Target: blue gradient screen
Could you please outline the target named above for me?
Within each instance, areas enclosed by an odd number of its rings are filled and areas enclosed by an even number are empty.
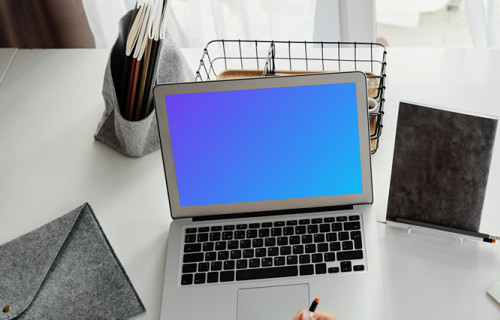
[[[362,193],[362,182],[355,83],[331,84],[214,92],[165,95],[165,98],[181,207],[257,201]]]

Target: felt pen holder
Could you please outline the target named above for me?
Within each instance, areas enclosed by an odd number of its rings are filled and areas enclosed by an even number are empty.
[[[124,97],[123,75],[125,71],[123,67],[126,59],[125,50],[129,27],[134,15],[133,9],[120,19],[118,37],[110,53],[109,59],[105,70],[102,93],[105,104],[105,109],[93,137],[125,155],[132,157],[140,157],[159,149],[160,145],[156,113],[152,105],[148,108],[149,112],[145,117],[137,121],[130,121],[124,118],[121,112],[119,97]],[[194,75],[178,46],[167,31],[160,45],[159,56],[154,80],[158,84],[163,83],[193,81]],[[154,103],[152,98],[150,104]]]

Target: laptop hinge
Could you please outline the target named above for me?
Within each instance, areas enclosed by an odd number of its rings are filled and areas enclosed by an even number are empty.
[[[319,207],[311,208],[292,209],[282,210],[264,211],[243,213],[214,215],[195,217],[194,216],[193,221],[198,221],[217,220],[222,219],[241,218],[245,218],[267,216],[279,215],[298,214],[303,213],[324,212],[329,211],[352,210],[354,205],[344,205],[342,206]]]

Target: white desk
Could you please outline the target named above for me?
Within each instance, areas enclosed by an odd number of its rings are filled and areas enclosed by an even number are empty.
[[[104,230],[147,309],[138,319],[159,319],[167,234],[170,221],[161,157],[159,151],[139,159],[125,157],[99,142],[94,141],[93,134],[105,106],[101,96],[102,82],[108,50],[18,50],[0,88],[0,245],[52,220],[87,201],[91,204]],[[404,230],[393,229],[378,225],[388,312],[391,319],[499,319],[500,307],[486,295],[486,288],[500,279],[500,244],[493,245],[469,241],[458,247],[456,239],[416,234],[408,236]],[[384,127],[379,150],[373,157],[375,200],[373,209],[380,221],[385,218],[398,102],[402,99],[448,106],[499,115],[498,88],[500,69],[500,50],[389,49]],[[498,138],[493,159],[485,205],[482,231],[500,234],[500,215],[496,198],[500,190],[500,138]],[[202,50],[187,50],[187,59],[196,66]]]

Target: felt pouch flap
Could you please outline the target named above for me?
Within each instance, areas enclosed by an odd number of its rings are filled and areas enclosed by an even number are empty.
[[[0,246],[0,293],[0,320],[12,319],[21,314],[31,303],[47,274],[79,215],[80,211],[86,204],[65,215],[31,232]],[[10,312],[3,312],[10,308]]]
[[[31,232],[0,246],[0,320],[19,319],[88,319],[89,317],[99,319],[125,319],[145,311],[144,307],[102,231],[89,205],[86,203],[61,217]]]

